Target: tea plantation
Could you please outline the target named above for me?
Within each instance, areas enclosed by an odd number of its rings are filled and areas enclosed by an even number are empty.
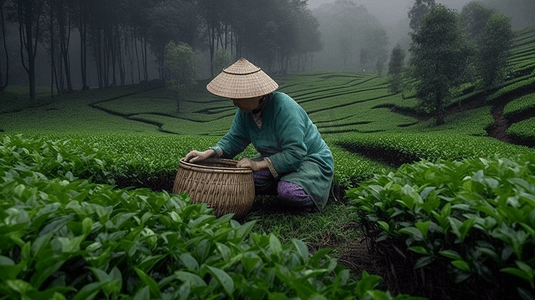
[[[41,97],[29,107],[20,88],[8,87],[0,106],[0,299],[416,299],[420,297],[435,299],[535,299],[535,37],[534,27],[517,31],[508,79],[487,93],[470,84],[458,90],[447,109],[446,124],[437,127],[427,113],[417,108],[417,101],[408,90],[402,94],[391,94],[387,78],[368,73],[340,72],[311,72],[275,77],[281,91],[290,95],[306,110],[332,151],[336,162],[333,196],[325,211],[306,215],[264,209],[270,199],[259,199],[246,220],[234,220],[230,214],[216,219],[205,205],[193,204],[186,194],[178,195],[170,193],[179,159],[192,149],[203,150],[214,145],[230,126],[236,109],[230,101],[212,96],[205,89],[206,82],[199,82],[191,98],[177,105],[171,93],[154,83],[64,94],[52,100]],[[358,244],[378,260],[369,268],[347,258]],[[251,146],[236,159],[257,154]]]

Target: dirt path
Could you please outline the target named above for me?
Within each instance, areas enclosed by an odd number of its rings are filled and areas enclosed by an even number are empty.
[[[506,103],[496,105],[492,109],[492,115],[494,119],[494,123],[491,128],[487,131],[489,136],[493,137],[501,141],[509,143],[512,141],[506,132],[509,126],[507,121],[503,116],[503,111]]]

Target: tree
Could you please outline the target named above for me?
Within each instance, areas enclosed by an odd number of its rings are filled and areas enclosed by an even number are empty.
[[[379,76],[381,76],[383,67],[385,62],[387,58],[387,54],[388,38],[385,30],[381,27],[377,27],[370,30],[366,33],[365,45],[367,56],[367,60],[371,62],[376,62],[376,68]]]
[[[415,33],[419,30],[423,22],[424,17],[435,7],[435,0],[416,0],[414,5],[408,13],[408,18],[409,16],[410,22],[409,26]]]
[[[466,35],[469,41],[475,43],[485,28],[486,25],[491,16],[494,12],[489,8],[479,2],[470,2],[463,7],[459,17],[460,23],[461,28]]]
[[[29,89],[30,99],[35,100],[36,96],[35,87],[36,89],[36,79],[35,59],[37,54],[38,42],[41,36],[41,30],[40,25],[43,12],[43,8],[44,0],[19,0],[15,2],[16,18],[19,24],[20,37],[20,41],[21,51],[21,61],[24,68],[28,75]]]
[[[448,102],[451,94],[451,89],[458,86],[462,83],[463,75],[468,66],[470,50],[459,28],[457,13],[441,5],[436,5],[424,19],[420,30],[416,33],[412,33],[411,56],[410,64],[414,67],[413,76],[416,81],[416,95],[425,109],[433,113],[436,118],[436,125],[444,124],[445,113],[444,109]]]
[[[399,44],[394,48],[393,48],[391,53],[389,65],[388,74],[391,76],[390,81],[390,88],[393,93],[399,93],[401,89],[403,79],[404,61],[406,56],[404,51]]]
[[[165,48],[164,63],[165,72],[168,79],[166,83],[167,86],[173,94],[175,98],[177,107],[177,113],[180,113],[180,102],[188,98],[189,94],[195,83],[195,79],[197,72],[197,61],[193,49],[188,44],[181,42],[177,44],[171,40]]]
[[[321,51],[323,47],[319,30],[319,23],[316,18],[312,16],[310,10],[306,9],[301,11],[301,12],[298,16],[298,20],[297,24],[298,26],[297,45],[298,67],[298,71],[304,70],[304,67],[307,65],[308,59],[311,55],[311,53]]]
[[[6,65],[5,82],[2,76],[2,71],[4,71],[0,68],[0,88],[0,92],[4,90],[7,86],[9,81],[9,55],[7,47],[6,37],[5,24],[3,7],[6,0],[0,0],[0,22],[2,30],[2,34],[3,50],[5,54]],[[1,68],[2,64],[2,62],[0,59],[0,66]]]
[[[385,63],[387,58],[386,54],[382,53],[377,57],[376,63],[376,67],[378,75],[378,77],[381,77],[383,72],[384,64]]]
[[[214,63],[213,61],[214,69],[219,73],[220,72],[224,69],[231,65],[231,56],[228,50],[221,49],[215,54]]]
[[[320,33],[323,44],[322,50],[314,55],[314,67],[318,68],[333,69],[362,69],[360,57],[360,52],[362,48],[368,48],[370,35],[369,33],[381,30],[382,26],[378,19],[369,13],[364,5],[357,4],[357,1],[343,0],[337,0],[332,3],[322,5],[318,8],[312,11],[313,14],[321,25],[317,28]],[[375,64],[375,60],[370,56],[374,54],[367,52],[367,63]]]
[[[157,58],[160,69],[160,75],[161,79],[165,79],[163,75],[164,56],[166,45],[171,41],[181,41],[189,45],[192,44],[196,34],[197,22],[195,6],[189,1],[183,0],[179,1],[171,0],[167,0],[160,3],[151,10],[151,25],[148,30],[149,39],[151,47]]]
[[[510,50],[512,46],[512,41],[514,34],[511,28],[510,19],[507,17],[498,13],[496,13],[491,16],[478,40],[477,51],[476,68],[482,80],[483,86],[486,90],[503,79],[504,72],[510,55]]]
[[[222,19],[225,7],[227,7],[223,1],[217,0],[198,0],[197,3],[199,13],[203,20],[204,24],[205,34],[207,38],[210,54],[210,69],[211,77],[214,77],[214,62],[218,37],[218,33],[222,31],[221,29],[222,23]]]

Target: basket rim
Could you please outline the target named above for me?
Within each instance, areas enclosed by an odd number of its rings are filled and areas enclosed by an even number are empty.
[[[246,174],[254,172],[251,168],[225,167],[215,167],[197,164],[185,161],[185,157],[180,159],[179,163],[179,167],[195,171],[213,173],[225,173]],[[202,162],[208,162],[221,163],[235,166],[238,161],[232,159],[216,158],[208,158]]]

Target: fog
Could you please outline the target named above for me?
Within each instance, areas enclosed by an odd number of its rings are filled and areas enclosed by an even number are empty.
[[[366,35],[366,31],[372,28],[383,28],[388,38],[387,48],[389,51],[398,44],[408,53],[411,41],[409,33],[413,31],[409,27],[408,12],[416,1],[414,0],[352,0],[358,7],[364,7],[369,16],[366,22],[352,28],[346,26],[345,31],[354,31],[352,39],[355,43],[352,50],[356,54],[352,57],[358,61],[358,51],[364,47],[366,42],[356,31],[361,31],[360,35]],[[336,61],[340,53],[332,53],[334,47],[339,43],[332,35],[337,34],[324,27],[331,26],[334,21],[320,17],[328,10],[332,10],[337,1],[331,0],[307,0],[308,8],[312,10],[314,16],[318,18],[324,44],[323,51],[315,55],[315,60],[312,68],[329,69],[353,69],[357,66],[350,61],[347,65]],[[511,24],[514,29],[535,24],[535,0],[476,0],[511,18]],[[436,0],[436,4],[441,4],[460,13],[463,7],[471,1],[467,0]],[[342,28],[340,35],[348,35]],[[330,52],[334,55],[329,56],[326,52]],[[352,1],[342,0],[339,3]],[[379,25],[373,24],[376,20]],[[340,15],[333,14],[336,18]]]
[[[377,18],[380,22],[386,26],[393,24],[397,24],[399,21],[407,19],[407,13],[414,3],[414,0],[353,0],[359,5],[364,5],[369,12]],[[535,24],[534,18],[535,0],[475,0],[481,2],[499,11],[512,18],[513,27],[522,27],[530,25],[529,19],[532,19],[531,24]],[[466,0],[436,0],[436,2],[444,5],[449,8],[454,9],[460,12],[463,6],[472,1]],[[323,4],[333,3],[335,0],[308,0],[308,7],[313,10]],[[514,13],[521,13],[515,17]]]
[[[270,71],[282,73],[321,69],[344,70],[360,70],[376,68],[375,61],[382,60],[386,63],[391,50],[399,44],[407,53],[411,42],[408,13],[416,0],[308,0],[307,5],[311,16],[317,20],[319,35],[323,50],[315,52],[313,43],[301,41],[304,46],[300,48],[300,53],[285,61],[279,58],[265,59],[272,49],[266,49],[265,45],[271,46],[265,38],[260,40],[258,49],[249,47],[257,53],[248,52],[242,54],[256,64]],[[493,9],[511,18],[511,25],[515,29],[535,24],[535,0],[478,0]],[[21,63],[18,23],[6,24],[6,42],[10,65],[9,84],[27,84],[27,75]],[[37,48],[36,79],[38,85],[50,84],[50,58],[47,47],[40,44]],[[72,30],[69,51],[72,78],[75,88],[80,88],[80,60],[79,35],[77,30]],[[210,55],[206,41],[197,41],[192,44],[199,60],[200,78],[210,78]],[[260,28],[265,32],[253,31],[247,35],[243,34],[240,40],[244,45],[248,41],[254,45],[260,34],[266,35],[266,29],[275,30],[279,25],[271,23],[269,27]],[[125,67],[128,83],[141,80],[139,73],[139,61],[135,60]],[[159,74],[158,66],[155,62],[155,54],[148,49],[148,79],[156,79]],[[468,0],[437,0],[435,1],[460,12],[465,4],[472,2]],[[97,75],[94,62],[90,53],[87,79],[91,87],[97,86]],[[0,41],[0,84],[5,77],[6,57],[2,41]],[[229,39],[233,58],[241,55],[240,48],[233,45],[232,35]],[[282,27],[277,35],[284,35],[286,27]],[[253,24],[260,23],[253,17]],[[136,73],[136,76],[129,76],[129,73]],[[223,41],[220,37],[220,44],[222,48]],[[275,39],[269,35],[269,40]],[[306,24],[300,27],[310,26]],[[206,38],[202,36],[198,39]]]

